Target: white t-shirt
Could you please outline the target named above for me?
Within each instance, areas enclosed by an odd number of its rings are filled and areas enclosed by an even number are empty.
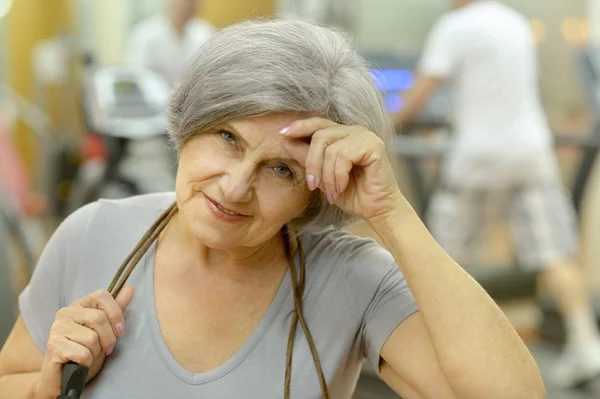
[[[528,21],[514,10],[495,0],[480,0],[444,15],[435,26],[429,38],[420,63],[420,72],[426,75],[438,77],[450,82],[453,87],[454,120],[456,133],[446,163],[444,174],[446,182],[457,185],[486,187],[552,179],[557,179],[556,164],[552,148],[552,137],[539,99],[536,48]]]
[[[132,30],[124,57],[126,63],[147,67],[164,76],[171,85],[176,84],[182,75],[186,64],[202,44],[215,32],[215,28],[207,21],[196,18],[190,20],[186,23],[182,37],[177,33],[166,17],[155,17],[138,23]]]

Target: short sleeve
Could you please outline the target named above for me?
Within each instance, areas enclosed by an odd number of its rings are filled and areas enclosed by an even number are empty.
[[[361,318],[360,334],[364,357],[378,370],[381,349],[391,334],[405,319],[418,310],[416,303],[403,275],[389,252],[374,241],[370,240],[363,240],[352,252],[348,259],[345,274],[347,294],[351,310],[355,317]]]
[[[59,226],[46,245],[34,270],[33,275],[28,285],[19,296],[19,309],[29,333],[37,347],[44,352],[49,335],[50,328],[55,319],[56,312],[67,305],[64,300],[66,293],[70,291],[69,285],[75,280],[75,274],[80,261],[79,257],[80,249],[85,239],[85,230],[97,207],[97,203],[93,203],[82,208],[73,213]]]
[[[432,30],[427,40],[419,65],[419,72],[424,75],[445,79],[455,73],[458,67],[460,54],[462,47],[458,28],[457,24],[458,20],[451,16],[442,17]]]

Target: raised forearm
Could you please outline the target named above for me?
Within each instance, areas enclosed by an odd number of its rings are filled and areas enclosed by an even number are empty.
[[[49,398],[42,398],[36,395],[36,390],[37,383],[40,373],[41,372],[31,372],[27,373],[11,374],[0,376],[0,390],[2,398],[13,399],[51,399]]]
[[[407,96],[406,100],[402,109],[393,115],[393,120],[394,126],[397,132],[401,132],[404,127],[412,122],[423,108],[425,104],[425,99],[417,97],[415,92],[410,92]]]
[[[403,107],[400,111],[393,115],[393,119],[396,130],[399,131],[407,124],[413,121],[425,106],[441,82],[440,79],[430,76],[419,76],[415,82],[414,86],[410,89],[406,95]]]
[[[440,366],[458,397],[463,398],[534,398],[545,397],[542,380],[534,360],[518,335],[498,307],[481,286],[464,271],[435,241],[406,200],[400,200],[396,210],[385,217],[370,221],[371,226],[379,235],[398,263],[414,296],[433,344]]]

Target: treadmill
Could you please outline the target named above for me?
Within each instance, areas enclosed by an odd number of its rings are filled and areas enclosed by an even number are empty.
[[[600,47],[590,46],[579,50],[575,55],[575,62],[587,105],[593,117],[592,131],[582,138],[559,134],[555,135],[557,145],[568,146],[578,148],[582,155],[571,190],[572,198],[577,214],[581,218],[582,205],[588,183],[594,167],[598,159],[600,144]],[[564,342],[565,335],[563,323],[554,303],[548,300],[541,303],[544,316],[540,332],[541,336],[546,340],[558,342]],[[592,304],[596,312],[597,318],[600,325],[600,296],[592,296]]]
[[[450,91],[448,86],[442,86],[434,94],[424,108],[409,125],[405,126],[403,132],[394,137],[395,153],[398,160],[406,166],[410,188],[410,196],[415,207],[422,218],[426,213],[429,199],[436,182],[427,179],[427,175],[423,169],[422,161],[433,158],[438,159],[442,157],[448,145],[451,128],[450,116],[452,104]],[[374,79],[378,88],[384,97],[385,106],[389,112],[396,112],[401,109],[404,94],[413,84],[420,54],[412,53],[391,54],[383,53],[364,54],[369,62]],[[417,135],[425,131],[433,133],[426,138]]]
[[[443,157],[450,140],[445,133],[433,140],[414,136],[424,130],[441,130],[450,133],[451,125],[449,118],[451,103],[447,87],[442,87],[412,124],[407,127],[403,135],[397,135],[395,143],[395,153],[398,158],[406,162],[412,194],[421,215],[425,215],[430,197],[436,184],[437,176],[433,176],[433,181],[428,182],[422,161],[426,159]],[[574,147],[582,150],[582,158],[571,190],[574,206],[579,216],[586,187],[594,164],[597,158],[600,138],[600,49],[588,48],[580,51],[574,56],[588,103],[595,117],[593,131],[582,137],[559,133],[554,134],[556,145]],[[467,268],[470,273],[486,290],[497,301],[509,300],[535,296],[537,292],[536,273],[524,271],[516,267],[480,268]],[[412,71],[416,68],[418,57],[413,55],[390,56],[385,54],[367,57],[372,60],[376,77],[379,70],[398,69]],[[397,111],[388,107],[390,111]]]
[[[395,150],[396,156],[407,163],[410,183],[416,204],[420,209],[420,214],[424,215],[434,184],[428,185],[421,161],[427,158],[442,158],[449,142],[446,136],[433,141],[416,137],[414,134],[424,130],[451,130],[451,124],[448,117],[451,106],[447,88],[442,88],[411,125],[407,127],[403,135],[397,135],[395,142]],[[575,61],[588,104],[594,116],[593,131],[582,137],[558,133],[554,134],[556,145],[573,147],[581,150],[582,156],[571,190],[574,205],[578,215],[580,215],[583,200],[593,167],[597,160],[600,146],[600,48],[581,48],[575,57]],[[536,274],[522,271],[515,266],[496,268],[467,268],[470,273],[495,301],[502,301],[534,297],[537,293]],[[564,326],[554,303],[547,300],[540,303],[543,319],[539,334],[545,341],[557,344],[564,342]],[[379,398],[398,398],[394,392],[381,382],[375,371],[366,366],[358,383],[354,399]],[[366,56],[372,61],[375,79],[380,70],[392,70],[413,71],[417,64],[418,56],[410,55],[393,56],[387,55]],[[554,356],[553,352],[543,347],[535,347],[535,355]],[[397,102],[387,100],[385,105],[391,113],[397,111]],[[600,321],[600,298],[593,298],[593,304]],[[388,89],[397,90],[397,86],[382,86],[378,85],[384,96],[388,96]]]

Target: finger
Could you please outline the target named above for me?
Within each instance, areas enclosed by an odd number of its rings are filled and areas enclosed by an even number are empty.
[[[349,134],[344,127],[337,125],[334,127],[318,131],[314,133],[313,138],[310,143],[297,139],[285,140],[284,145],[288,153],[300,164],[305,168],[306,178],[307,184],[310,190],[316,189],[320,184],[321,180],[322,162],[325,148],[330,144],[345,137]]]
[[[348,155],[353,152],[352,150],[356,145],[356,138],[350,136],[331,145],[327,148],[326,153],[323,170],[324,176],[323,181],[327,196],[330,203],[334,203],[337,199],[338,195],[346,189],[349,181],[349,175],[353,167],[353,163]]]
[[[350,179],[350,174],[354,166],[352,162],[347,158],[343,152],[340,152],[336,158],[334,169],[335,182],[336,192],[336,196],[342,193],[347,189]]]
[[[323,182],[322,186],[326,195],[328,202],[331,204],[335,203],[337,196],[335,173],[335,168],[336,160],[340,147],[344,142],[346,140],[341,140],[327,147],[324,158],[322,170],[323,176]]]
[[[72,322],[84,327],[84,328],[93,330],[96,334],[96,338],[99,342],[99,344],[103,353],[111,353],[116,342],[117,336],[109,320],[107,314],[103,311],[98,309],[82,308],[78,309],[74,309],[71,314]],[[72,325],[66,323],[59,329],[66,335],[71,335],[75,332],[71,329]],[[79,342],[83,344],[85,342]]]
[[[64,364],[72,362],[89,368],[93,366],[95,360],[104,362],[105,356],[95,357],[88,347],[77,342],[70,341],[68,338],[55,331],[51,331],[50,336],[46,345],[44,360],[41,369],[39,384],[39,394],[45,397],[55,397],[59,394],[61,385],[61,380]],[[89,374],[88,379],[92,376]]]
[[[120,308],[121,308],[122,312],[126,312],[125,311],[131,302],[133,298],[134,293],[134,289],[133,287],[129,285],[125,285],[121,290],[115,299]]]
[[[125,324],[122,309],[109,292],[105,290],[99,290],[87,296],[80,301],[80,306],[84,308],[95,308],[104,311],[108,317],[110,324],[114,330],[115,334],[121,338],[124,334]]]
[[[328,147],[329,146],[343,139],[349,135],[348,128],[340,125],[336,125],[332,127],[316,131],[312,137],[305,164],[307,183],[310,190],[313,190],[319,186],[322,180],[323,176],[325,153]]]
[[[324,180],[324,186],[332,199],[337,201],[337,196],[345,190],[348,186],[351,171],[355,165],[363,165],[366,157],[372,152],[368,141],[362,136],[356,135],[352,135],[329,146],[326,151],[326,161],[323,170],[325,175]]]
[[[93,329],[83,325],[77,324],[76,322],[72,322],[67,325],[63,325],[58,331],[66,338],[70,341],[78,343],[86,347],[91,351],[94,358],[95,358],[111,350],[117,338],[113,338],[113,342],[108,341],[103,345],[99,334]],[[114,333],[110,335],[114,337]]]
[[[94,360],[93,354],[91,350],[85,346],[77,342],[69,341],[69,344],[65,345],[65,349],[64,352],[66,359],[65,363],[71,361],[83,366],[90,368]]]
[[[293,122],[289,125],[283,128],[280,133],[286,137],[293,138],[302,138],[311,137],[315,131],[337,126],[342,126],[328,119],[317,117],[313,117],[311,118],[297,120]]]
[[[71,341],[67,337],[63,337],[52,340],[52,346],[46,349],[52,354],[50,359],[52,366],[59,372],[61,373],[62,365],[69,362],[74,362],[78,364],[89,368],[93,364],[94,357],[89,348],[77,342]]]

